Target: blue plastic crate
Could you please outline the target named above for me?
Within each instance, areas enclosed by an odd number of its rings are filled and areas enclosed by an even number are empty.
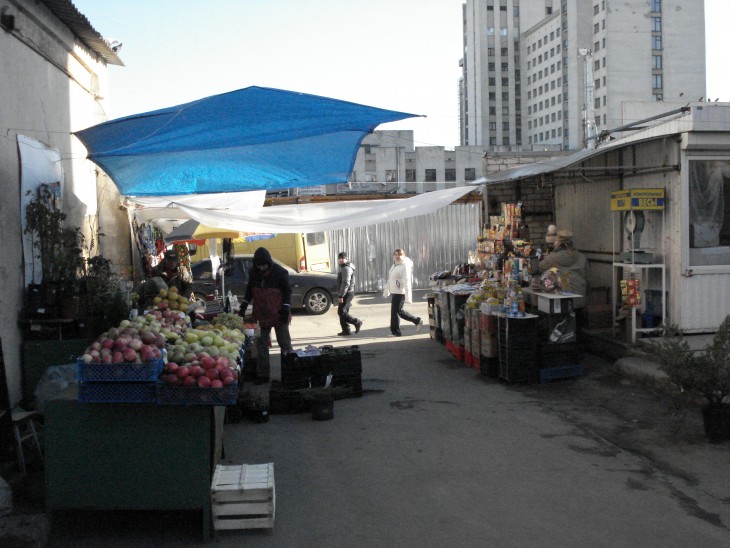
[[[81,382],[78,386],[78,401],[85,403],[157,403],[155,382]]]
[[[162,372],[164,364],[161,358],[152,362],[140,364],[132,363],[113,363],[109,364],[101,363],[85,363],[79,358],[77,364],[77,378],[79,383],[84,382],[153,382],[157,380]]]
[[[223,406],[234,405],[237,400],[238,386],[237,382],[233,384],[219,388],[207,388],[179,386],[167,384],[163,382],[156,383],[157,389],[157,403],[163,405],[219,405]]]
[[[583,376],[585,373],[584,367],[577,365],[570,366],[552,367],[540,369],[540,383],[546,383],[555,380],[573,378],[577,378]]]

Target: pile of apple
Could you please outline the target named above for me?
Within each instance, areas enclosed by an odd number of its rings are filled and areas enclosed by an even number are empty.
[[[139,364],[152,362],[161,358],[162,350],[165,346],[165,338],[159,332],[148,326],[138,328],[131,326],[126,319],[121,323],[119,328],[111,328],[101,335],[87,347],[81,358],[84,363],[101,363],[105,364],[122,363],[134,363]]]
[[[227,357],[235,362],[244,339],[243,334],[237,330],[222,330],[214,329],[209,331],[201,329],[187,328],[174,339],[168,338],[167,348],[169,360],[179,363],[185,363],[195,360],[198,353],[204,352],[214,358]]]
[[[235,368],[236,362],[232,361],[228,357],[220,356],[215,358],[206,352],[200,352],[195,355],[195,358],[182,364],[172,361],[166,363],[160,379],[168,385],[178,386],[208,388],[220,388],[234,384],[238,378],[238,374]]]

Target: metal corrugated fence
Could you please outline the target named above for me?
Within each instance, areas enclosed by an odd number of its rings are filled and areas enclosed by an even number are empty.
[[[476,249],[476,240],[480,227],[480,202],[449,205],[431,214],[402,220],[329,232],[331,263],[337,269],[337,254],[341,251],[347,252],[356,269],[356,292],[377,292],[377,280],[380,275],[384,282],[392,262],[392,252],[401,247],[414,263],[414,288],[428,288],[429,277],[435,272],[453,269],[457,264],[468,261],[468,251]]]

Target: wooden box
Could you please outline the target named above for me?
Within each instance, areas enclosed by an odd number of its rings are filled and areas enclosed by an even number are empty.
[[[274,524],[275,512],[275,492],[273,463],[249,465],[216,466],[211,487],[212,511],[214,530],[220,530],[266,528],[272,528]]]

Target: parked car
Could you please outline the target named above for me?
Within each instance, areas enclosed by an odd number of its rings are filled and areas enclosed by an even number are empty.
[[[310,272],[297,272],[274,258],[274,261],[288,271],[290,284],[292,290],[291,303],[293,309],[302,307],[310,314],[318,315],[327,312],[331,306],[337,294],[337,275],[332,273]],[[215,294],[216,289],[220,292],[223,286],[226,294],[230,290],[238,299],[240,303],[243,299],[248,281],[248,274],[253,265],[253,254],[233,256],[225,270],[224,284],[219,280],[213,280],[210,258],[191,264],[193,279],[193,291],[198,296]]]

